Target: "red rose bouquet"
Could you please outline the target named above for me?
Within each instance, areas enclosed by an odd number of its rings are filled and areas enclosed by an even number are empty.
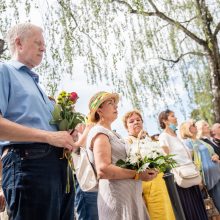
[[[49,122],[52,124],[53,124],[57,125],[59,130],[64,131],[66,130],[67,131],[71,129],[75,129],[76,125],[80,123],[85,123],[85,116],[80,113],[75,111],[75,104],[78,98],[79,98],[77,93],[75,92],[67,93],[66,91],[62,91],[59,95],[57,99],[57,104],[55,104],[54,109],[54,110],[52,113],[53,119]]]
[[[77,93],[75,92],[67,93],[66,91],[62,91],[59,95],[57,99],[57,102],[54,107],[52,114],[53,117],[49,124],[52,124],[57,125],[59,130],[62,131],[67,131],[71,130],[74,131],[75,127],[80,123],[85,123],[85,117],[80,112],[76,112],[75,109],[75,104],[78,98],[79,98]],[[74,170],[72,162],[71,152],[67,150],[63,150],[63,158],[60,159],[66,158],[68,160],[67,175],[67,180],[66,193],[70,192],[70,186],[69,182],[70,174],[69,172],[73,172],[69,169],[69,167],[73,170]],[[70,134],[72,133],[71,131]]]

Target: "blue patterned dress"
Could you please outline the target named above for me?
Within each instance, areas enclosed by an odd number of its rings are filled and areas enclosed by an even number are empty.
[[[193,146],[197,148],[201,158],[203,174],[204,183],[205,183],[210,195],[212,198],[219,212],[220,210],[220,164],[211,160],[211,154],[206,146],[207,144],[200,140],[185,139],[184,141],[186,145],[189,149],[193,150]]]

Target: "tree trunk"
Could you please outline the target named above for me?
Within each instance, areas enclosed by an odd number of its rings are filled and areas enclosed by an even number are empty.
[[[209,49],[208,58],[210,65],[211,72],[210,70],[211,78],[211,89],[213,97],[213,105],[214,121],[216,122],[220,122],[220,57],[219,50],[218,46],[217,39],[215,39],[212,45],[213,45],[213,47],[210,51]]]
[[[220,57],[218,43],[217,36],[218,32],[214,33],[213,32],[211,27],[212,21],[213,23],[213,18],[208,8],[205,0],[197,0],[197,5],[198,11],[201,17],[201,19],[203,26],[203,32],[206,38],[206,45],[204,45],[204,48],[207,53],[209,65],[210,67],[210,72],[211,90],[213,98],[213,110],[214,122],[220,122]]]
[[[4,48],[5,42],[3,39],[0,39],[0,58],[1,56],[5,50]]]

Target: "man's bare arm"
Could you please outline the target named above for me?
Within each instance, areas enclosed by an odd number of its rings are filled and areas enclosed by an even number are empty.
[[[21,142],[32,142],[47,143],[51,145],[63,148],[68,148],[66,149],[72,150],[76,147],[71,136],[68,132],[64,131],[60,131],[56,132],[48,131],[32,128],[27,127],[10,121],[6,119],[4,119],[0,114],[0,140],[14,141]]]

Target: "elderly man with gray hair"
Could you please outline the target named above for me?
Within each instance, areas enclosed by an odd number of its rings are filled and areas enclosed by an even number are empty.
[[[0,142],[1,158],[3,166],[2,182],[2,186],[7,203],[7,207],[10,219],[17,220],[74,220],[74,191],[72,173],[69,172],[70,193],[66,193],[67,176],[67,160],[62,158],[64,148],[72,151],[76,146],[70,134],[65,131],[57,131],[58,128],[48,122],[52,119],[53,104],[38,84],[39,77],[32,69],[41,63],[45,49],[45,45],[42,28],[29,23],[18,24],[11,28],[8,33],[8,42],[12,58],[9,62],[0,64],[0,140],[5,142]]]
[[[215,123],[211,128],[211,134],[213,138],[213,142],[220,148],[220,123]]]

